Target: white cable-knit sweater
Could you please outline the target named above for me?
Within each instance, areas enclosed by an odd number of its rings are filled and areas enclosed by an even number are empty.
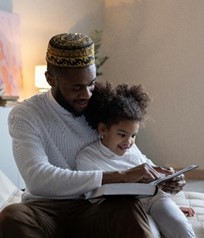
[[[26,190],[22,199],[50,198],[59,199],[72,198],[76,198],[85,193],[101,185],[102,175],[102,171],[75,171],[75,158],[78,152],[84,147],[98,139],[97,133],[88,126],[84,117],[75,117],[70,113],[59,105],[52,96],[51,91],[45,93],[36,95],[14,107],[9,116],[9,130],[12,137],[14,157],[20,172],[26,184]]]

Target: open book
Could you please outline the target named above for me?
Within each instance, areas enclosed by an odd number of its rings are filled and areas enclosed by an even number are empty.
[[[179,176],[180,175],[192,170],[198,168],[198,165],[191,165],[174,173],[170,175],[160,177],[160,178],[149,183],[119,183],[105,184],[101,186],[86,194],[86,199],[88,199],[117,195],[123,196],[121,195],[135,196],[138,198],[143,197],[154,196],[157,192],[158,188],[157,186],[162,183],[170,180]]]
[[[190,171],[199,167],[198,165],[191,165],[189,166],[184,168],[170,175],[165,176],[164,174],[160,174],[161,176],[160,178],[152,182],[149,183],[151,184],[158,185],[164,182],[168,181],[172,179],[176,179],[176,177],[178,177],[180,175]]]

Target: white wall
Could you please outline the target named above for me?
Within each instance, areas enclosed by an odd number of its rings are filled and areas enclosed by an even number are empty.
[[[29,1],[27,0],[13,0],[13,12],[19,14],[21,19],[22,58],[23,66],[23,80],[24,94],[22,94],[23,99],[29,97],[37,92],[34,86],[34,66],[40,64],[45,64],[45,57],[47,45],[49,40],[53,35],[66,32],[79,32],[88,34],[95,29],[100,29],[103,27],[104,5],[104,1],[86,0],[42,0]]]
[[[204,138],[204,99],[203,101],[204,84],[204,0],[110,0],[106,0],[105,20],[104,29],[104,53],[110,56],[109,62],[104,67],[104,78],[116,83],[128,82],[132,84],[138,83],[143,84],[153,100],[149,109],[151,120],[146,123],[146,128],[142,129],[138,136],[138,143],[143,152],[157,163],[182,167],[192,163],[199,164],[201,169],[204,169],[204,148],[203,144]]]
[[[21,177],[14,160],[12,149],[12,144],[11,137],[8,130],[8,125],[7,120],[8,122],[8,116],[12,108],[13,107],[2,107],[0,106],[0,154],[0,170],[3,171],[14,184],[21,189],[25,187],[22,177]]]

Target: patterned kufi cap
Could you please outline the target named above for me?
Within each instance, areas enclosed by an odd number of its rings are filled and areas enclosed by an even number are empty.
[[[64,33],[52,37],[49,42],[46,57],[46,61],[51,64],[58,66],[65,67],[82,67],[91,65],[95,63],[94,50],[94,44],[93,40],[89,37],[85,35],[77,33]]]

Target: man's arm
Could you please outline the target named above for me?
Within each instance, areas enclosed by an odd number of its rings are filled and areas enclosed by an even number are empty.
[[[27,190],[33,195],[43,197],[59,198],[76,197],[101,185],[102,175],[102,171],[74,171],[66,164],[64,159],[55,147],[55,145],[51,146],[49,154],[57,160],[62,161],[57,164],[56,166],[46,152],[43,144],[43,140],[40,136],[39,127],[35,125],[36,121],[34,120],[32,115],[29,115],[29,112],[17,107],[11,112],[9,119],[9,128],[13,143],[13,149],[14,157],[20,172],[25,182]],[[60,163],[63,165],[60,167]],[[44,137],[45,141],[46,137]]]

